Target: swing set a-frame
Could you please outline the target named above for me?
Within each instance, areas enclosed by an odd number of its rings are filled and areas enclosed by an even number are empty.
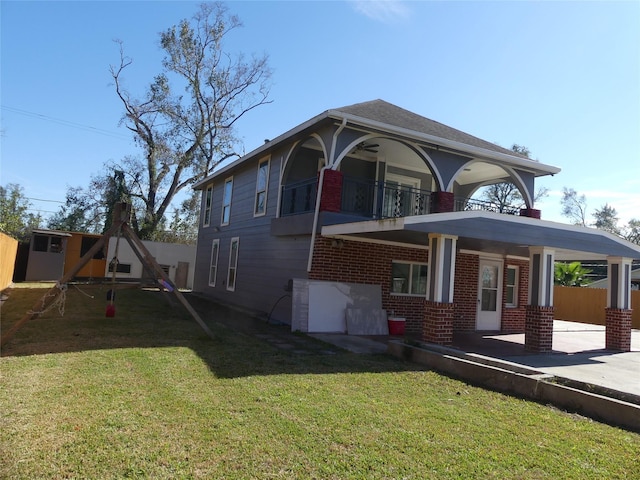
[[[41,314],[56,302],[66,289],[66,284],[72,280],[87,262],[106,245],[112,236],[117,235],[119,241],[121,237],[125,238],[138,258],[146,269],[153,273],[159,285],[160,290],[173,293],[178,300],[187,310],[209,337],[213,339],[214,335],[198,314],[171,281],[168,276],[128,224],[131,213],[131,205],[126,203],[116,203],[114,207],[112,225],[69,271],[59,279],[53,287],[38,300],[32,309],[25,314],[22,318],[0,337],[0,346],[5,344],[25,323]],[[110,303],[113,307],[114,294],[113,289],[110,293]],[[116,265],[113,264],[113,280],[115,284]]]

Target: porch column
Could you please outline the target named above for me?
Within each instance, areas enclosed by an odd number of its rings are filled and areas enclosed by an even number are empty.
[[[427,278],[427,299],[425,303],[422,337],[423,341],[444,345],[452,344],[454,306],[453,299],[456,250],[457,236],[438,234],[429,234],[429,258]]]
[[[320,211],[335,212],[340,212],[341,210],[342,199],[343,177],[342,172],[330,169],[324,170],[323,179],[323,183],[320,204]]]
[[[554,316],[553,297],[554,275],[554,260],[555,250],[544,247],[530,247],[529,290],[529,302],[526,308],[525,331],[525,349],[534,352],[550,352],[552,348],[552,341]]]
[[[631,337],[632,312],[631,305],[631,269],[632,259],[624,257],[608,257],[608,281],[607,304],[605,320],[606,328],[606,348],[611,350],[626,351],[630,351]]]

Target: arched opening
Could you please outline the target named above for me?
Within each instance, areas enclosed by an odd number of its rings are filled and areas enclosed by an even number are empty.
[[[371,218],[385,218],[427,214],[430,206],[430,193],[436,189],[437,181],[427,159],[421,151],[412,145],[388,138],[367,136],[354,141],[337,156],[336,167],[343,175],[342,196],[342,212]]]
[[[532,197],[523,182],[515,172],[511,172],[500,166],[488,162],[476,161],[465,164],[456,174],[450,190],[455,196],[455,211],[477,210],[493,211],[497,213],[518,214],[522,208],[533,206]]]
[[[324,147],[317,137],[310,137],[294,147],[286,161],[281,183],[281,192],[280,215],[284,216],[314,211],[317,194],[318,174],[327,161]]]

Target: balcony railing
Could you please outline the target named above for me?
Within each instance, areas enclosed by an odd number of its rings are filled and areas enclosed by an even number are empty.
[[[431,191],[384,182],[364,181],[356,178],[344,177],[342,187],[341,209],[343,213],[378,219],[423,215],[431,213]],[[282,186],[281,216],[285,216],[306,213],[314,211],[317,193],[317,177]],[[486,201],[456,197],[454,211],[488,211],[505,214],[516,215],[520,214],[520,208]]]
[[[317,176],[309,179],[286,185],[285,184],[282,188],[281,216],[300,214],[314,211],[317,193]]]
[[[372,218],[392,218],[428,214],[430,210],[430,191],[410,187],[402,186],[392,183],[364,181],[357,179],[345,177],[343,181],[342,192],[342,212],[360,215]]]
[[[509,205],[497,204],[497,203],[473,199],[468,199],[460,197],[455,197],[455,211],[488,211],[498,213],[513,215],[519,215],[520,211],[520,208]]]

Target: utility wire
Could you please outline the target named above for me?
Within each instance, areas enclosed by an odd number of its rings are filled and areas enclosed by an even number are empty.
[[[132,137],[118,133],[83,124],[61,119],[38,113],[20,109],[2,104],[0,107],[4,110],[30,117],[66,126],[107,136],[114,138],[129,140]]]

